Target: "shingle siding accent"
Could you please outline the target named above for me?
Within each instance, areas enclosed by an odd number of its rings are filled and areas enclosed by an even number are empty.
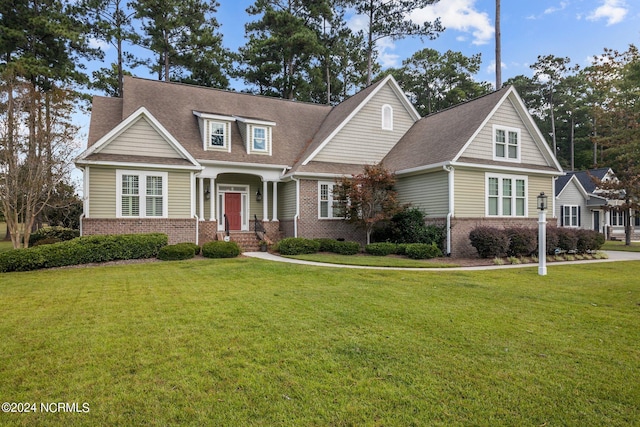
[[[196,233],[197,221],[194,219],[157,219],[141,218],[129,219],[83,218],[82,223],[82,235],[91,235],[124,234],[153,233],[164,233],[168,235],[170,244],[185,242],[196,242]]]

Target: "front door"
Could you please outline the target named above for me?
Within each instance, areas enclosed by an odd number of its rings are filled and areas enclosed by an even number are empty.
[[[229,222],[229,230],[242,230],[242,210],[241,193],[225,193],[224,198],[225,196],[224,208],[225,206],[225,213]]]
[[[593,229],[598,232],[600,232],[600,211],[593,211]]]

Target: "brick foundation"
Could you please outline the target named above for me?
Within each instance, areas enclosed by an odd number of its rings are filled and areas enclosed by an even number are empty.
[[[196,242],[196,219],[174,219],[142,218],[122,218],[112,219],[82,218],[82,235],[128,234],[151,233],[164,233],[168,235],[170,244],[185,242]]]

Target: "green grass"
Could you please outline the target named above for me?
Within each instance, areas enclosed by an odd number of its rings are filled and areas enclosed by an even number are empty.
[[[550,266],[548,276],[538,277],[536,268],[474,272],[390,271],[322,268],[242,258],[230,260],[202,260],[0,274],[0,395],[5,402],[88,402],[90,413],[26,414],[0,413],[0,425],[74,425],[365,426],[463,426],[472,425],[623,426],[640,424],[640,262]]]
[[[626,246],[624,241],[606,241],[602,249],[603,250],[621,251],[634,252],[640,252],[640,242],[631,242],[631,246]]]
[[[355,265],[373,267],[389,267],[412,268],[437,268],[458,267],[460,266],[452,262],[443,262],[442,257],[438,261],[428,260],[415,260],[403,257],[388,256],[352,255],[342,255],[330,253],[316,253],[308,254],[283,257],[302,260],[325,263],[334,264]]]

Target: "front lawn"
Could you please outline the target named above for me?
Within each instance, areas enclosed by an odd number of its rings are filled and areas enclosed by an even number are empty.
[[[391,255],[385,256],[375,256],[363,254],[355,255],[344,255],[322,252],[317,253],[289,256],[283,256],[283,257],[322,263],[378,267],[413,268],[447,268],[458,267],[461,265],[454,263],[452,259],[442,257],[428,260],[416,260],[401,256],[395,256]]]
[[[603,250],[621,251],[634,252],[640,252],[640,242],[631,242],[630,246],[625,245],[625,241],[606,241],[602,249]]]
[[[0,413],[0,425],[149,425],[290,426],[527,425],[625,426],[640,424],[640,262],[624,262],[550,267],[548,276],[538,277],[536,268],[474,272],[390,271],[312,267],[243,258],[226,260],[199,260],[0,274],[0,394],[3,402],[47,403],[64,402],[88,413]]]

